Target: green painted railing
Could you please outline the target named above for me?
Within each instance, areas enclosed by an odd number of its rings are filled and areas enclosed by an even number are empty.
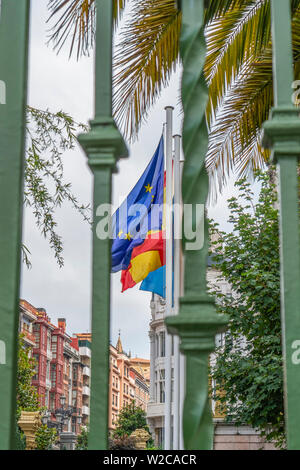
[[[272,9],[273,41],[274,83],[275,108],[272,113],[272,119],[264,125],[264,143],[273,149],[273,161],[277,163],[279,180],[280,216],[281,275],[281,304],[282,326],[282,339],[284,354],[285,409],[287,444],[289,450],[300,450],[300,403],[299,399],[300,381],[300,267],[299,210],[299,197],[298,168],[300,153],[300,127],[299,110],[292,103],[293,87],[293,65],[290,0],[271,0]]]
[[[89,450],[107,450],[108,430],[108,395],[109,361],[110,315],[110,277],[111,255],[111,243],[109,238],[101,239],[97,233],[97,223],[100,215],[105,215],[99,210],[100,205],[111,203],[111,191],[112,173],[116,168],[116,162],[120,156],[127,156],[127,149],[112,117],[112,2],[105,0],[96,0],[97,10],[96,51],[96,63],[95,118],[91,123],[90,133],[79,136],[79,141],[88,156],[88,163],[94,175],[93,265],[92,326],[91,392],[89,446]]]
[[[29,0],[2,0],[0,23],[0,201],[0,322],[0,449],[14,448],[15,426],[18,312],[23,178],[26,87]],[[282,310],[282,326],[284,350],[286,418],[288,449],[300,449],[300,408],[298,396],[300,388],[300,273],[298,208],[299,201],[297,169],[300,152],[300,123],[297,110],[291,103],[293,77],[290,4],[290,0],[271,0],[273,29],[275,107],[271,120],[264,125],[265,145],[272,147],[274,160],[278,164],[280,179]],[[97,236],[97,218],[104,215],[99,210],[99,205],[111,202],[111,180],[118,158],[127,154],[125,145],[112,117],[112,1],[96,0],[97,9],[96,58],[96,113],[89,132],[78,137],[86,153],[94,178],[92,351],[92,377],[89,449],[107,449],[110,300],[110,240]],[[167,320],[169,332],[180,335],[182,350],[187,358],[187,386],[183,421],[186,450],[211,449],[213,445],[213,430],[208,393],[208,355],[214,350],[215,334],[225,327],[226,319],[216,314],[214,301],[207,295],[206,276],[206,264],[208,249],[207,221],[203,220],[199,224],[199,231],[204,225],[204,244],[201,249],[189,250],[185,239],[185,293],[180,303],[180,314]],[[183,134],[183,145],[185,156],[185,166],[183,178],[183,203],[204,206],[208,192],[208,179],[205,166],[208,138],[205,116],[208,93],[203,71],[206,51],[204,31],[204,0],[184,0],[179,3],[183,14],[181,40],[181,54],[183,63],[182,98],[185,116]],[[196,223],[195,214],[187,223]],[[185,212],[185,219],[192,216]]]
[[[208,177],[205,166],[205,161],[208,145],[208,133],[205,115],[208,98],[208,89],[204,76],[204,68],[206,56],[206,43],[204,33],[204,0],[182,0],[182,26],[180,50],[183,63],[182,94],[182,99],[184,111],[183,146],[185,160],[182,184],[183,203],[192,205],[193,209],[192,216],[189,211],[184,212],[184,225],[190,227],[197,227],[198,231],[197,235],[203,238],[203,247],[196,250],[189,246],[193,241],[184,241],[185,270],[184,287],[184,296],[180,301],[180,315],[167,318],[166,323],[170,333],[179,335],[181,340],[181,350],[186,356],[186,395],[183,414],[183,429],[185,450],[212,449],[214,433],[208,387],[208,367],[209,355],[215,348],[215,335],[223,330],[227,322],[226,318],[216,313],[214,300],[207,293],[206,271],[209,241],[207,221],[196,219],[196,204],[202,210],[204,220],[205,214],[204,208],[208,194]]]
[[[16,419],[15,415],[16,407],[17,342],[19,315],[19,292],[21,245],[21,233],[23,197],[24,139],[27,69],[29,0],[6,0],[2,2],[0,14],[0,202],[0,350],[0,449],[15,448]]]

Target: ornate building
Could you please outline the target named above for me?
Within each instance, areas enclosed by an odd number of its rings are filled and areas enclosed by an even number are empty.
[[[36,387],[41,406],[48,408],[51,413],[51,418],[54,422],[55,418],[54,411],[61,407],[60,398],[63,394],[66,398],[66,406],[71,406],[74,408],[71,419],[64,429],[65,431],[80,432],[80,426],[78,417],[81,416],[82,404],[82,372],[83,366],[80,361],[79,349],[73,344],[72,339],[66,332],[66,320],[62,318],[58,320],[58,326],[53,325],[44,308],[34,308],[30,303],[25,300],[20,300],[20,313],[19,332],[23,334],[25,343],[29,348],[29,354],[35,358],[36,362],[36,372],[32,379],[32,384]]]
[[[150,361],[146,359],[142,359],[138,358],[132,359],[130,354],[127,354],[123,349],[120,334],[118,340],[116,347],[110,345],[110,366],[109,389],[109,427],[110,431],[115,429],[120,410],[125,406],[133,402],[146,411],[149,398],[149,375]]]
[[[110,360],[109,383],[108,423],[110,432],[115,429],[120,410],[127,405],[134,402],[146,411],[149,398],[149,382],[150,360],[138,358],[132,359],[130,354],[124,352],[120,335],[119,336],[116,346],[110,345]],[[91,342],[92,338],[91,333],[79,333],[74,335],[73,341],[77,341],[78,343],[81,361],[84,365],[83,374],[83,390],[82,394],[83,404],[82,408],[83,424],[88,425],[90,389],[90,373],[91,351]]]

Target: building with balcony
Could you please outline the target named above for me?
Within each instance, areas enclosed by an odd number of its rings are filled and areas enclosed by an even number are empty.
[[[87,426],[89,422],[90,410],[90,396],[91,364],[91,333],[79,333],[73,335],[72,344],[78,348],[82,370],[81,372],[82,376],[82,389],[81,393],[82,397],[82,425]]]
[[[33,333],[33,326],[36,319],[36,315],[30,304],[28,304],[25,300],[21,300],[20,303],[19,329],[19,333],[23,335],[24,342],[31,352],[35,344],[35,337]]]
[[[83,382],[82,375],[83,365],[80,361],[80,356],[78,348],[72,344],[72,340],[66,332],[66,320],[63,318],[58,320],[58,326],[53,325],[44,308],[36,308],[25,300],[20,300],[20,313],[19,332],[23,334],[25,344],[28,348],[28,352],[36,361],[36,372],[32,379],[32,384],[36,387],[41,406],[46,407],[51,413],[51,420],[55,420],[55,410],[61,407],[61,401],[60,399],[63,394],[66,398],[66,405],[74,408],[72,415],[71,421],[65,426],[64,431],[80,432],[80,427],[78,418],[81,414],[82,402],[82,392]]]
[[[120,334],[115,347],[110,344],[110,368],[109,372],[108,421],[108,426],[110,431],[114,431],[118,419],[120,410],[127,405],[135,401],[137,406],[141,406],[145,411],[149,397],[149,390],[150,360],[137,358],[133,359],[123,349]],[[83,418],[83,424],[87,425],[89,421],[90,408],[90,388],[91,366],[91,342],[92,338],[90,333],[77,333],[73,335],[73,344],[78,343],[81,362],[83,366],[82,414]]]

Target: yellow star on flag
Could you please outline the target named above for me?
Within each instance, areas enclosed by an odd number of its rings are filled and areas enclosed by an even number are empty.
[[[129,233],[131,232],[127,233],[125,236],[125,239],[130,241],[132,238],[131,234]]]
[[[147,186],[145,186],[146,192],[152,193],[151,192],[153,187],[150,186],[150,184],[149,182]]]
[[[118,238],[120,238],[123,233],[123,230],[120,230],[119,234],[118,232]]]

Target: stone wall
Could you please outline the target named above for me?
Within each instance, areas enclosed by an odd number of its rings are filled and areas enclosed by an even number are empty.
[[[216,423],[215,429],[214,450],[275,450],[274,444],[270,443],[266,443],[257,432],[252,429],[251,427],[247,426],[236,427],[236,426],[223,423]]]

